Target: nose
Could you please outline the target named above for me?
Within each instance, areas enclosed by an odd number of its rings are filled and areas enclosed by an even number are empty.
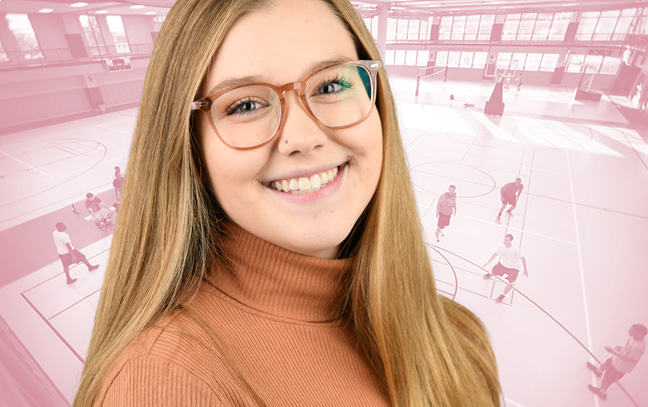
[[[313,151],[322,147],[326,144],[328,137],[323,128],[310,116],[302,102],[297,91],[291,91],[284,94],[285,103],[284,104],[283,122],[279,130],[278,145],[279,152],[287,156],[294,155],[307,155]]]

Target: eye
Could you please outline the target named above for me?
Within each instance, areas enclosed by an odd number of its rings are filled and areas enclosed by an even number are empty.
[[[328,95],[333,94],[340,93],[347,89],[351,88],[353,86],[352,82],[344,78],[340,78],[336,77],[336,78],[328,80],[323,80],[316,88],[313,95]]]
[[[226,116],[251,114],[258,110],[268,107],[270,107],[270,104],[262,100],[250,97],[248,98],[239,100],[231,104],[225,111]]]

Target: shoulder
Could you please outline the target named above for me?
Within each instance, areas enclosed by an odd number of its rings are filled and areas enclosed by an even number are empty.
[[[195,320],[180,312],[164,317],[161,321],[138,336],[118,357],[108,372],[98,399],[97,406],[165,406],[224,405],[219,395],[230,393],[236,381],[225,364],[223,356],[217,350],[205,329]]]

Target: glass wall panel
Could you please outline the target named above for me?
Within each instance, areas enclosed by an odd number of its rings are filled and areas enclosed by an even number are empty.
[[[448,52],[448,59],[447,66],[450,67],[458,67],[459,65],[460,55],[461,53],[457,51],[450,51],[452,52]]]
[[[597,25],[594,33],[593,40],[602,41],[610,39],[611,35],[614,31],[620,12],[620,10],[614,10],[610,11],[606,11],[602,12]]]
[[[540,66],[540,63],[542,58],[542,54],[540,53],[529,53],[528,55],[527,53],[526,61],[523,69],[527,71],[538,71]]]
[[[499,69],[508,69],[510,65],[511,61],[511,53],[499,53],[497,57],[496,67]]]
[[[587,72],[590,73],[598,73],[603,59],[603,56],[597,55],[587,55],[585,59],[585,65],[587,65]]]
[[[39,44],[27,14],[18,14],[8,13],[4,16],[8,24],[9,28],[12,32],[16,40],[25,60],[36,60],[43,59],[44,55],[41,51]]]
[[[452,32],[451,39],[454,40],[462,40],[463,38],[465,28],[466,24],[466,16],[455,16],[452,25]]]
[[[473,68],[482,69],[485,67],[488,53],[486,52],[475,52],[473,62]]]
[[[522,70],[524,69],[525,62],[527,54],[525,53],[514,53],[511,60],[511,64],[510,67],[511,69]]]
[[[479,28],[479,24],[480,16],[478,15],[470,15],[472,16],[467,16],[464,35],[464,40],[477,40],[477,33]]]
[[[394,65],[405,65],[405,51],[403,50],[396,50],[395,52],[395,56]]]
[[[385,57],[385,64],[388,65],[394,65],[395,63],[395,54],[394,50],[386,50]]]
[[[414,66],[416,65],[417,57],[417,51],[415,50],[407,50],[406,53],[405,65],[410,66]]]
[[[460,67],[463,68],[472,68],[472,65],[474,53],[472,52],[462,52],[461,54],[460,63]]]
[[[411,19],[413,20],[409,20],[409,22],[407,34],[407,40],[412,41],[416,41],[419,39],[420,21],[416,19]]]
[[[559,54],[543,54],[539,69],[541,71],[549,71],[553,72],[554,71],[556,67],[558,62]]]
[[[117,15],[110,15],[106,17],[107,24],[111,34],[118,53],[130,53],[130,48],[125,31],[122,20],[121,16]]]
[[[518,31],[518,27],[520,22],[520,14],[508,14],[503,25],[502,36],[502,40],[515,40]]]
[[[84,32],[88,44],[90,48],[90,53],[95,56],[107,54],[104,38],[101,32],[96,16],[91,16],[84,14],[79,16],[79,20]]]
[[[564,12],[562,13],[556,13],[553,19],[548,39],[551,41],[563,41],[568,26],[572,18],[573,12]]]
[[[578,26],[576,36],[576,40],[590,41],[594,32],[599,18],[600,12],[584,12],[581,17]]]
[[[429,57],[429,51],[418,51],[416,65],[422,67],[428,66],[427,65],[427,64]]]
[[[443,67],[447,66],[448,56],[448,52],[446,51],[438,51],[436,54],[436,66],[443,66]]]
[[[619,41],[623,41],[628,33],[635,15],[629,16],[623,15],[623,12],[621,17],[620,17],[614,30],[614,33],[611,40]],[[637,11],[634,9],[629,9],[635,12]],[[622,10],[625,12],[626,10]]]
[[[448,40],[451,38],[452,28],[452,17],[444,16],[446,17],[442,17],[440,22],[439,37],[440,40]]]
[[[396,37],[398,20],[393,18],[388,18],[387,21],[387,35],[386,37],[387,41],[391,41],[392,42],[396,40]]]
[[[603,60],[599,73],[604,74],[616,75],[621,62],[620,58],[606,56]]]
[[[11,60],[6,52],[4,47],[1,41],[0,42],[0,62],[8,62]]]
[[[494,15],[481,15],[480,21],[479,23],[478,40],[490,40],[490,37],[495,18]]]
[[[552,23],[553,18],[553,14],[547,13],[538,14],[533,33],[532,40],[537,41],[547,41],[549,33]]]
[[[408,29],[408,20],[402,19],[398,19],[397,21],[397,25],[396,40],[405,40],[407,39]]]
[[[573,72],[577,73],[581,71],[581,68],[584,62],[585,57],[584,55],[570,54],[566,68],[567,73],[568,72]]]
[[[535,22],[537,15],[536,13],[524,13],[521,17],[517,32],[516,39],[518,40],[527,41],[531,39]]]

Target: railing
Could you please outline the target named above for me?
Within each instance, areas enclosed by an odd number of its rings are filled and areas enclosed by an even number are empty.
[[[0,69],[14,69],[18,67],[35,66],[56,65],[65,64],[73,62],[87,62],[126,57],[146,57],[151,55],[154,43],[148,43],[146,44],[123,44],[101,47],[84,47],[85,55],[74,55],[73,51],[69,48],[50,49],[19,51],[5,51],[6,58],[0,53]]]

